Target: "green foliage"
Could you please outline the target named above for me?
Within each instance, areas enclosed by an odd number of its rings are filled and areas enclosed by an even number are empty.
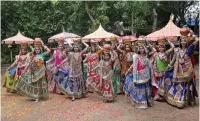
[[[131,26],[132,22],[131,19],[132,11],[134,14],[134,28],[138,29],[144,28],[147,26],[152,25],[152,9],[155,8],[157,2],[147,1],[87,1],[88,5],[89,12],[94,20],[93,22],[90,17],[89,17],[85,6],[87,2],[83,1],[64,1],[52,0],[48,1],[2,1],[1,4],[1,40],[5,39],[12,36],[16,35],[19,29],[25,36],[32,38],[40,37],[46,44],[48,38],[58,33],[62,32],[62,25],[67,32],[71,32],[83,36],[92,32],[97,29],[100,23],[108,31],[112,32],[115,30],[114,23],[117,21],[123,21],[125,26]],[[168,8],[172,5],[175,6],[172,2],[167,3],[161,2],[161,5],[156,7],[159,9],[158,22],[159,20],[162,23],[168,22],[169,18],[170,12],[162,7],[166,4]],[[2,62],[4,61],[8,62],[10,56],[10,52],[6,45],[2,45]],[[15,46],[12,47],[13,56],[19,53],[19,47]],[[177,8],[172,7],[170,10],[177,11]]]

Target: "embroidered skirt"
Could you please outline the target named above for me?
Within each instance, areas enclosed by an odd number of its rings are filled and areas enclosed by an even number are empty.
[[[68,96],[68,97],[83,98],[81,97],[85,96],[86,92],[85,85],[85,81],[83,79],[83,75],[79,75],[81,76],[73,77],[69,77],[68,79],[64,79],[62,83],[60,84],[60,88],[61,92]]]
[[[14,76],[11,77],[9,74],[9,72],[6,72],[5,75],[5,85],[7,89],[14,89],[16,84],[16,81],[14,80]]]
[[[132,105],[137,108],[142,109],[148,108],[149,106],[153,106],[152,91],[151,85],[151,81],[149,80],[147,83],[143,84],[135,84],[134,82],[134,84],[129,81],[128,90],[128,91],[130,95]]]
[[[118,94],[123,92],[123,82],[121,80],[121,73],[120,68],[116,68],[115,66],[114,71],[114,73],[112,81],[113,89],[115,94]]]
[[[26,76],[19,77],[18,81],[17,81],[15,89],[21,94],[25,96],[29,97],[33,99],[49,98],[48,97],[48,91],[47,86],[46,77],[44,76],[37,81],[35,82],[31,82],[31,76],[29,75],[24,75]]]
[[[173,69],[172,71],[168,71],[166,74],[165,78],[165,82],[167,85],[167,90],[166,99],[168,103],[172,105],[177,107],[182,108],[188,105],[189,103],[189,105],[193,105],[195,101],[193,94],[194,85],[193,83],[192,74],[190,79],[191,80],[189,80],[185,82],[180,82],[182,83],[178,82],[179,83],[172,82],[173,76]]]
[[[55,74],[51,75],[51,79],[48,84],[48,90],[51,92],[56,92],[57,94],[61,94],[60,87],[60,85],[63,81],[68,79],[69,71],[67,70],[58,69],[58,70]]]
[[[115,96],[113,90],[112,81],[110,80],[103,80],[103,82],[101,90],[103,97],[104,100],[107,101],[113,101]]]

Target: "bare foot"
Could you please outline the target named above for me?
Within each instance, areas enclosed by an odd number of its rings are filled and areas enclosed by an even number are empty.
[[[75,97],[72,97],[72,101],[75,101]]]

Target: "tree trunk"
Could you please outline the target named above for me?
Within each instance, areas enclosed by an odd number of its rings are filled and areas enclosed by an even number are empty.
[[[199,13],[195,19],[195,23],[194,32],[195,34],[199,34],[198,30],[199,28],[199,24],[198,26],[199,22],[198,24],[199,15]]]
[[[85,1],[85,8],[88,15],[93,24],[95,24],[95,21],[91,14],[90,14],[88,5],[88,1]]]
[[[153,32],[156,31],[157,21],[157,15],[156,10],[157,9],[153,8],[153,23],[152,30]]]
[[[135,17],[134,12],[134,6],[132,2],[131,7],[131,12],[132,10],[131,15],[131,34],[135,36],[136,36],[136,34],[134,26],[134,15]]]

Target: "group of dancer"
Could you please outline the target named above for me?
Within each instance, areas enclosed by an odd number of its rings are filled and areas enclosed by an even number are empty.
[[[72,101],[78,98],[82,98],[87,96],[89,91],[91,93],[95,92],[100,95],[106,102],[110,102],[114,101],[116,96],[124,93],[126,98],[130,98],[132,105],[137,108],[148,108],[149,106],[153,106],[153,101],[165,101],[174,106],[179,108],[183,108],[188,105],[194,106],[195,102],[195,98],[197,96],[194,67],[192,56],[193,51],[198,42],[195,38],[190,39],[193,36],[190,32],[190,38],[187,35],[179,36],[180,47],[176,47],[168,40],[164,37],[157,38],[158,45],[152,45],[152,42],[147,40],[142,36],[139,37],[137,41],[133,44],[130,39],[124,39],[122,43],[118,43],[117,38],[110,38],[111,42],[110,44],[105,44],[101,47],[97,41],[91,40],[88,44],[80,39],[76,39],[73,44],[68,43],[68,47],[64,47],[64,38],[57,39],[58,44],[57,48],[53,50],[44,45],[44,44],[40,38],[36,38],[34,42],[34,48],[30,45],[24,42],[20,44],[21,48],[19,53],[16,57],[15,62],[10,66],[8,68],[5,75],[5,82],[4,86],[6,87],[8,92],[16,92],[33,99],[37,102],[41,99],[49,98],[49,92],[66,95],[66,96],[71,97]],[[165,45],[169,43],[170,47],[167,51]],[[48,60],[44,59],[48,56],[52,57]],[[32,50],[28,53],[28,46]],[[85,46],[83,50],[81,45]]]

